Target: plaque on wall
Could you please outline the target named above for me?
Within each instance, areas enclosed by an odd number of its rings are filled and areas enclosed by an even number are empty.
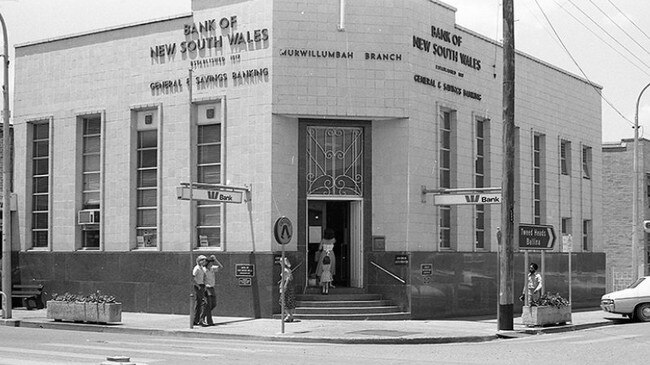
[[[409,256],[405,254],[401,254],[403,255],[395,255],[394,265],[408,265],[409,261]]]
[[[372,241],[372,243],[373,251],[377,251],[384,252],[385,250],[385,236],[373,236]]]

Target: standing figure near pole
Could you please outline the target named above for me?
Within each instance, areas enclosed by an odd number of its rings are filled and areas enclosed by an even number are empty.
[[[284,307],[287,312],[285,318],[283,318],[283,322],[295,322],[294,315],[296,305],[295,300],[295,294],[293,285],[292,281],[293,279],[291,267],[291,263],[286,256],[284,259],[283,271],[279,287],[280,293],[280,305]]]
[[[204,322],[202,317],[205,298],[205,272],[203,267],[206,265],[207,257],[203,255],[199,255],[196,260],[196,264],[192,270],[193,280],[193,285],[196,303],[194,309],[193,325],[207,326],[207,323]]]
[[[525,301],[525,305],[528,306],[534,301],[538,300],[541,296],[542,292],[543,280],[541,275],[537,271],[539,266],[535,263],[531,263],[529,266],[529,273],[527,277],[527,282],[524,288],[520,297],[520,300]]]

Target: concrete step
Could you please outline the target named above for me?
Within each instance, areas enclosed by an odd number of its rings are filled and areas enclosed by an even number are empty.
[[[394,313],[371,313],[349,314],[329,314],[325,315],[321,314],[296,314],[294,318],[309,320],[379,320],[377,321],[386,320],[411,320],[411,312],[396,312]],[[278,320],[279,316],[277,316]]]
[[[385,306],[392,305],[392,302],[387,300],[372,300],[350,301],[322,301],[297,301],[296,303],[297,307],[370,307]]]
[[[296,295],[296,300],[299,301],[354,301],[377,300],[382,300],[381,296],[378,294],[335,294],[331,292],[327,295],[317,294],[302,294]]]
[[[344,314],[357,315],[364,314],[395,313],[401,312],[398,306],[387,306],[369,307],[298,307],[294,310],[296,314],[317,315],[321,314],[324,315],[335,315]]]

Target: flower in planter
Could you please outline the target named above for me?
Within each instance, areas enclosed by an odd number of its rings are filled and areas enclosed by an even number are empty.
[[[51,299],[55,301],[72,302],[76,302],[99,303],[116,303],[116,297],[104,294],[102,295],[98,289],[97,291],[88,295],[74,294],[67,293],[61,295],[54,293]]]
[[[553,294],[549,292],[542,295],[539,299],[531,301],[531,306],[553,306],[558,308],[570,305],[569,301],[558,294],[560,293]]]

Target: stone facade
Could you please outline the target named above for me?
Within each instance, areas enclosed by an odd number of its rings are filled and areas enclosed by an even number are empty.
[[[17,159],[16,187],[19,194],[17,248],[25,264],[25,280],[36,278],[58,288],[98,285],[126,294],[125,310],[184,311],[184,280],[174,281],[172,303],[159,304],[168,298],[159,283],[148,285],[152,262],[171,266],[178,275],[190,271],[189,247],[200,253],[216,253],[228,264],[223,275],[225,295],[236,303],[251,302],[253,307],[219,306],[220,314],[267,316],[277,309],[276,280],[255,276],[250,287],[238,285],[237,263],[256,263],[258,272],[278,277],[271,258],[284,248],[301,267],[296,271],[296,285],[303,287],[310,270],[314,239],[324,227],[310,203],[342,211],[338,237],[343,272],[337,273],[343,284],[381,291],[369,262],[372,253],[389,262],[394,252],[416,253],[418,258],[446,252],[452,258],[497,252],[496,229],[500,224],[500,205],[485,204],[484,246],[476,244],[476,205],[452,206],[449,216],[449,247],[441,245],[441,209],[421,190],[441,187],[441,145],[450,142],[450,188],[475,188],[477,145],[483,147],[484,187],[499,187],[502,173],[501,117],[501,52],[499,43],[455,24],[455,8],[434,0],[384,1],[379,7],[374,0],[346,2],[343,19],[338,2],[283,0],[214,1],[194,0],[192,14],[16,46],[15,110]],[[516,86],[517,172],[515,222],[553,225],[559,237],[563,220],[567,236],[586,237],[585,244],[573,244],[572,252],[598,257],[602,251],[601,118],[600,87],[527,55],[518,53]],[[194,229],[203,217],[193,218],[193,205],[176,197],[176,187],[197,177],[196,129],[206,105],[215,105],[221,126],[220,175],[222,184],[248,188],[243,204],[225,204],[220,211],[220,245],[204,248]],[[306,154],[312,128],[353,131],[362,135],[354,183],[363,186],[362,193],[323,195],[310,190],[312,160]],[[89,251],[82,243],[86,233],[76,219],[83,206],[82,121],[88,116],[101,118],[101,168],[98,245]],[[157,134],[156,245],[141,248],[144,237],[138,229],[138,131],[148,129],[141,112],[149,113]],[[46,122],[49,128],[48,221],[40,222],[33,210],[33,127]],[[145,261],[130,282],[128,277],[94,279],[67,264],[84,266],[107,257],[117,263]],[[273,222],[282,215],[294,222],[294,239],[282,247],[273,239]],[[568,173],[560,173],[560,144],[567,140]],[[130,285],[151,289],[151,303],[133,295]],[[44,255],[60,270],[55,272],[34,268]],[[450,115],[449,141],[442,139],[443,115]],[[583,150],[588,151],[588,177],[583,170]],[[35,237],[47,234],[45,244],[35,248]],[[477,124],[484,123],[482,142],[478,142]],[[552,252],[559,254],[567,249],[557,242]],[[588,270],[601,271],[599,260],[586,260],[596,265]],[[426,304],[422,317],[436,316]],[[34,224],[45,224],[47,229],[39,234]]]

